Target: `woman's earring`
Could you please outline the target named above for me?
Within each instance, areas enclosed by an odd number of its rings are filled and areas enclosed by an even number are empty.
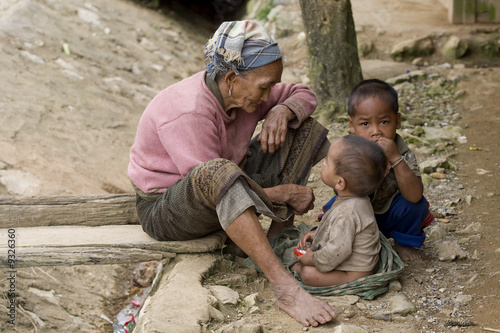
[[[228,92],[228,97],[231,97],[231,89],[229,89]]]

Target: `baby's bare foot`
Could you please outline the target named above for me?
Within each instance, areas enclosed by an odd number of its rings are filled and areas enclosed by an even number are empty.
[[[316,326],[329,322],[338,316],[337,315],[331,306],[326,301],[318,299],[307,292],[297,283],[287,283],[289,284],[273,286],[273,289],[278,301],[279,307],[296,320],[305,326]]]
[[[414,261],[422,258],[421,253],[420,255],[419,250],[413,247],[407,246],[402,245],[396,242],[394,244],[394,248],[403,261],[408,262]]]

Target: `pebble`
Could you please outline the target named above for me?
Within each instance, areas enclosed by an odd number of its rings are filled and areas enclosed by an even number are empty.
[[[209,288],[213,295],[223,304],[231,304],[236,305],[238,302],[239,296],[238,292],[232,289],[225,286],[209,286]]]
[[[34,63],[39,64],[45,64],[45,61],[40,57],[27,51],[22,50],[21,52],[20,50],[20,55],[24,58]]]
[[[438,249],[438,257],[440,261],[450,261],[463,259],[467,258],[466,252],[462,250],[458,244],[457,241],[445,241],[440,243],[439,243],[437,247]]]
[[[399,314],[404,316],[408,315],[408,314],[416,311],[415,305],[409,301],[407,299],[405,295],[401,294],[397,294],[389,298],[389,302],[391,303],[391,308],[390,313],[393,314]]]
[[[396,280],[392,280],[389,284],[389,292],[398,292],[402,290],[402,286],[400,281]]]
[[[434,172],[429,175],[434,179],[446,179],[446,174],[437,172]]]

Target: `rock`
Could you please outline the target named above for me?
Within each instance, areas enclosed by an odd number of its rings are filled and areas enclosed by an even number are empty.
[[[414,84],[410,82],[406,81],[404,81],[394,86],[394,89],[400,94],[411,94],[416,88]],[[412,122],[415,121],[413,118],[411,120]],[[421,122],[422,121],[418,122],[421,123]]]
[[[45,64],[45,61],[40,57],[27,51],[22,50],[21,52],[20,50],[20,55],[24,58],[34,63],[39,64]]]
[[[219,322],[223,322],[225,319],[225,317],[223,313],[214,307],[210,305],[209,310],[209,314],[211,319]]]
[[[272,22],[269,31],[275,38],[283,38],[305,30],[302,21],[301,13],[296,11],[292,11],[286,10],[286,6],[281,5],[277,5],[272,9],[267,16],[268,22]]]
[[[420,70],[416,70],[408,73],[402,74],[398,76],[390,78],[387,79],[386,82],[394,86],[400,83],[404,82],[408,82],[414,79],[427,77],[427,75],[424,71]]]
[[[237,291],[235,291],[230,288],[223,286],[209,286],[209,289],[216,298],[223,304],[231,304],[236,305],[238,302],[239,295]]]
[[[351,325],[346,325],[342,324],[340,325],[335,327],[333,331],[333,333],[367,333],[369,332],[359,326]]]
[[[427,239],[430,241],[434,241],[439,240],[443,238],[447,235],[447,232],[445,230],[438,226],[432,226],[429,230],[427,235]]]
[[[356,315],[356,311],[353,309],[345,309],[342,314],[343,314],[344,317],[347,318],[347,319],[352,318]]]
[[[461,90],[456,91],[454,95],[454,98],[457,98],[462,97],[466,95],[466,91],[463,89],[459,89]]]
[[[10,170],[0,170],[0,185],[5,187],[9,193],[24,196],[34,195],[38,190],[40,185],[40,181],[33,174],[29,172],[25,172],[18,170]]]
[[[385,321],[392,321],[392,314],[387,312],[380,311],[376,311],[376,312],[371,313],[369,317],[370,317],[373,319]]]
[[[242,274],[231,273],[227,273],[221,278],[216,280],[218,284],[226,286],[233,288],[233,287],[244,286],[247,284],[248,278],[246,275]]]
[[[446,158],[441,157],[437,157],[435,158],[431,158],[421,162],[419,165],[420,173],[423,174],[430,174],[436,171],[437,168],[441,166],[446,162]]]
[[[472,235],[467,238],[467,239],[469,242],[473,241],[471,242],[476,242],[480,240],[481,239],[481,235],[477,234],[476,235]]]
[[[345,295],[343,296],[336,296],[324,297],[325,300],[333,307],[347,305],[353,305],[357,303],[360,299],[360,297],[355,295]]]
[[[398,292],[402,290],[402,286],[400,281],[396,280],[392,280],[389,284],[389,291],[392,292]]]
[[[430,175],[424,174],[421,175],[421,176],[423,184],[426,185],[427,185],[431,184],[435,182],[435,178],[434,180]]]
[[[412,65],[417,66],[419,67],[424,66],[425,62],[423,58],[422,57],[418,57],[414,59],[413,58]]]
[[[263,331],[262,327],[259,323],[254,323],[251,318],[245,318],[224,326],[218,330],[217,331],[217,332],[224,333],[262,333]]]
[[[148,51],[153,52],[158,50],[159,46],[155,43],[148,39],[144,37],[142,37],[139,42],[140,47],[141,46]]]
[[[426,139],[429,140],[451,140],[456,141],[461,135],[462,128],[458,126],[446,126],[441,128],[427,127],[425,133],[426,131]]]
[[[441,261],[452,261],[457,259],[458,260],[467,258],[467,256],[465,252],[461,249],[457,242],[458,241],[445,241],[443,242],[438,244],[437,247],[438,255],[438,259]]]
[[[479,168],[476,168],[476,173],[479,175],[484,175],[490,173],[490,171],[488,170],[483,169]]]
[[[392,296],[389,300],[391,304],[391,314],[399,314],[405,316],[410,313],[412,313],[416,311],[414,304],[407,300],[406,296],[402,294],[399,294]]]
[[[480,275],[476,273],[477,274],[475,274],[467,281],[467,285],[468,283],[469,285],[473,283],[479,276]]]
[[[79,8],[77,12],[78,17],[84,21],[91,24],[95,26],[99,26],[101,25],[100,18],[98,14],[90,10]]]
[[[435,173],[431,173],[429,176],[434,179],[446,179],[446,174],[437,172],[433,172]]]
[[[358,52],[360,57],[364,57],[370,53],[371,53],[374,47],[373,42],[370,38],[368,38],[363,35],[362,35],[358,37]]]
[[[443,54],[449,58],[452,59],[458,59],[463,57],[466,53],[468,49],[468,44],[455,35],[451,35],[443,47]]]
[[[435,50],[434,44],[431,38],[427,36],[428,37],[417,38],[401,42],[395,45],[390,52],[390,56],[397,61],[401,61],[421,56],[427,56],[433,54]]]
[[[477,222],[473,222],[465,227],[465,228],[457,230],[456,231],[457,234],[464,234],[468,233],[479,232],[482,227],[481,223]]]
[[[248,314],[254,314],[261,313],[260,308],[257,306],[253,306],[248,310]]]
[[[255,293],[247,296],[243,299],[243,304],[248,307],[250,308],[256,305],[259,300],[260,302],[260,298],[259,294]]]
[[[475,326],[478,324],[470,320],[461,318],[457,318],[459,319],[449,319],[444,322],[445,326],[456,326],[460,327]]]
[[[465,305],[469,303],[473,300],[473,296],[470,295],[466,295],[460,294],[456,296],[455,297],[453,300],[454,304],[461,305]]]
[[[357,308],[362,311],[366,310],[367,308],[365,304],[363,303],[356,303]]]

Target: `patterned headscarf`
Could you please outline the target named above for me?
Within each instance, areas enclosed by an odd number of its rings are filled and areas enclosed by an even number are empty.
[[[223,22],[205,46],[205,54],[208,61],[206,68],[209,77],[215,79],[217,73],[233,70],[238,74],[239,70],[246,70],[263,66],[282,58],[282,54],[277,44],[270,36],[261,25],[254,21],[248,20],[243,21],[233,21]]]

